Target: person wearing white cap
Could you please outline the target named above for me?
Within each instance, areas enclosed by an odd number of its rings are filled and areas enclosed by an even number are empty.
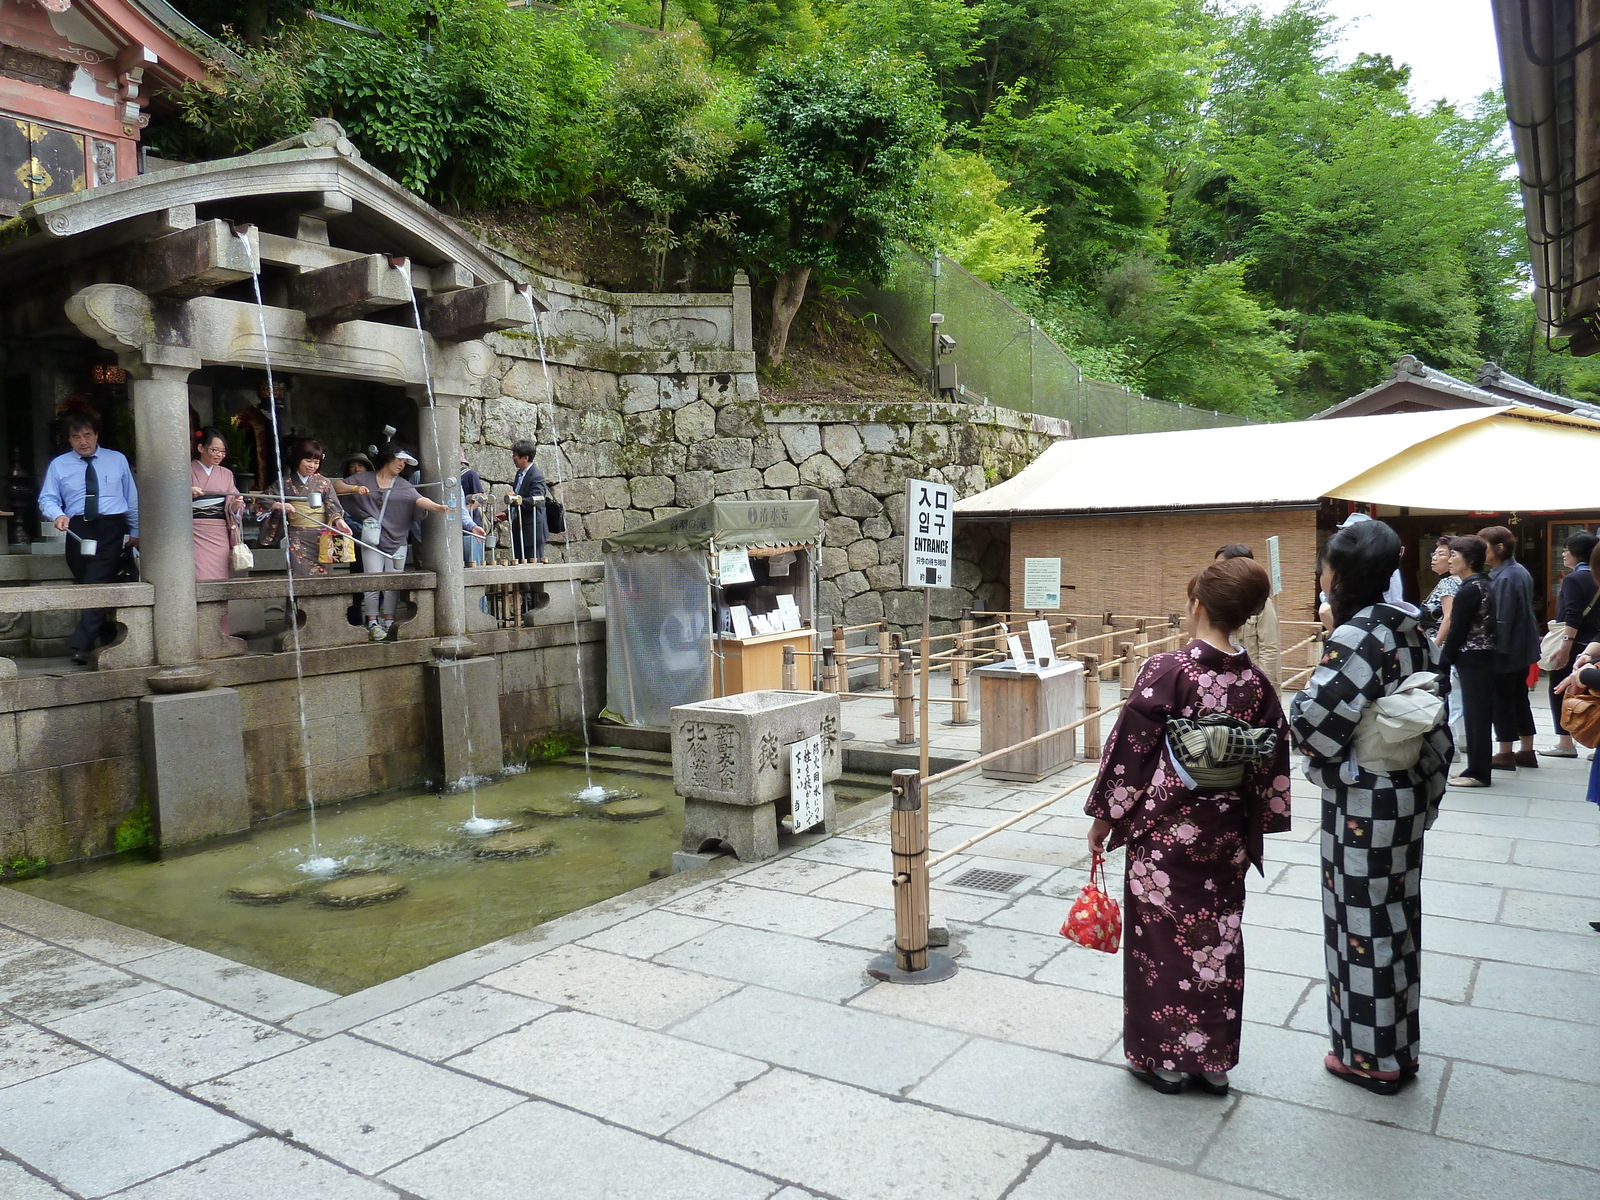
[[[445,513],[449,507],[425,496],[402,475],[419,464],[415,456],[397,444],[389,444],[378,450],[375,471],[357,473],[346,481],[349,485],[367,488],[367,494],[348,496],[344,507],[356,528],[363,573],[379,574],[404,571],[410,530],[419,513]],[[363,612],[371,641],[380,642],[390,638],[399,596],[396,591],[367,591],[363,598]]]

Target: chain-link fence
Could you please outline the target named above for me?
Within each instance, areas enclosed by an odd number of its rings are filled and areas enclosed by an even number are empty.
[[[1086,437],[1247,424],[1248,419],[1153,399],[1112,384],[1084,378],[1077,365],[1036,321],[947,257],[927,258],[903,246],[881,287],[862,283],[855,303],[896,356],[928,380],[935,360],[956,365],[959,395],[966,400],[1070,420],[1077,436]],[[938,354],[933,343],[940,332],[956,341],[950,354]],[[928,319],[935,311],[945,316],[936,329]]]

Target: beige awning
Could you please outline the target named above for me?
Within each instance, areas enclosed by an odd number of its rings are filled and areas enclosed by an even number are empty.
[[[972,518],[1175,509],[1228,509],[1308,505],[1325,496],[1376,504],[1450,511],[1553,511],[1600,508],[1600,485],[1586,466],[1600,450],[1600,422],[1534,408],[1511,406],[1411,413],[1059,441],[1014,478],[955,505],[958,516]]]

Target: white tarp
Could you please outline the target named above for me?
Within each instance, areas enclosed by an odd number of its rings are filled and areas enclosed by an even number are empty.
[[[1324,496],[1381,504],[1450,511],[1559,511],[1600,507],[1600,491],[1579,464],[1600,449],[1600,422],[1526,407],[1475,408],[1070,440],[1056,443],[1014,478],[956,504],[957,515],[970,518],[1194,508],[1234,508],[1312,503]]]

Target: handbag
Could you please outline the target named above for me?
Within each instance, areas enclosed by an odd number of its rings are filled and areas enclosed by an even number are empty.
[[[1122,928],[1122,919],[1119,904],[1106,893],[1103,887],[1105,854],[1095,850],[1092,861],[1089,882],[1081,890],[1060,930],[1061,935],[1088,948],[1114,954],[1119,950]]]
[[[1568,640],[1564,632],[1567,626],[1558,620],[1551,620],[1548,625],[1548,631],[1542,638],[1540,644],[1540,653],[1537,665],[1542,671],[1558,671],[1554,658]],[[1592,610],[1600,596],[1600,587],[1596,592],[1584,610],[1577,628],[1582,631]]]
[[[1562,698],[1561,724],[1575,741],[1587,748],[1600,747],[1600,695],[1580,684]]]
[[[330,530],[324,530],[319,533],[317,561],[321,564],[339,564],[354,563],[356,555],[354,539]]]
[[[545,509],[547,533],[553,535],[566,533],[566,526],[564,505],[552,495],[546,497]]]
[[[1368,705],[1357,723],[1352,746],[1354,762],[1359,769],[1382,773],[1395,773],[1411,770],[1419,760],[1426,734],[1445,720],[1446,702],[1440,695],[1438,675],[1430,671],[1413,673],[1400,682],[1393,691]]]
[[[231,547],[231,566],[234,571],[250,571],[254,566],[254,557],[248,545],[241,541],[234,543]]]
[[[1167,722],[1168,748],[1174,763],[1189,777],[1186,781],[1198,790],[1227,790],[1240,786],[1248,767],[1271,758],[1277,747],[1278,735],[1275,730],[1253,726],[1227,713],[1211,713],[1198,718],[1172,718]]]

